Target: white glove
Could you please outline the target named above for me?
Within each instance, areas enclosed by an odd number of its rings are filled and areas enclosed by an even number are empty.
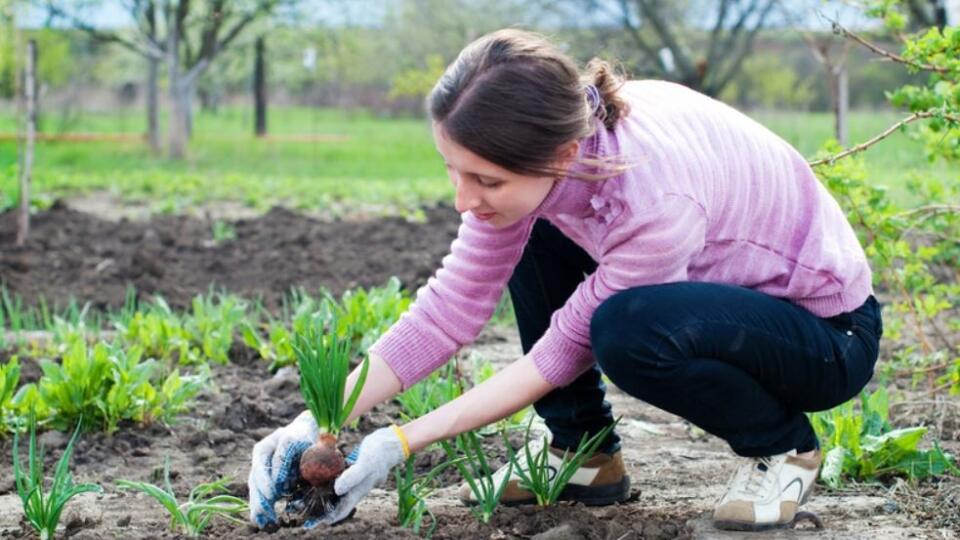
[[[334,491],[340,497],[333,509],[324,516],[309,521],[303,525],[310,528],[320,523],[332,525],[348,517],[363,497],[374,487],[385,481],[393,467],[405,461],[410,453],[406,438],[397,426],[389,426],[375,431],[362,440],[355,462],[342,473],[334,484]]]
[[[253,523],[262,528],[268,525],[277,523],[277,517],[273,505],[283,496],[290,495],[299,477],[299,460],[303,452],[316,442],[319,434],[317,425],[310,411],[304,411],[288,425],[278,429],[254,445],[252,453],[252,462],[248,481],[250,518]]]

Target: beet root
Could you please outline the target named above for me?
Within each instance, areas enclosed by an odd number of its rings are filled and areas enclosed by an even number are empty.
[[[313,487],[320,487],[329,486],[345,469],[346,463],[343,455],[336,446],[337,440],[333,435],[325,433],[320,435],[316,444],[305,451],[300,458],[299,469],[301,477]]]

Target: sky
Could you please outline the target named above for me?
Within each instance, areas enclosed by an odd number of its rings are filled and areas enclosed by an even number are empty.
[[[349,25],[375,26],[382,18],[396,0],[300,0],[301,10],[308,15],[308,19],[331,26]],[[804,23],[807,27],[829,29],[829,22],[816,14],[818,12],[841,21],[846,26],[853,28],[861,26],[863,19],[858,16],[859,10],[856,6],[857,2],[845,0],[826,2],[822,0],[785,0],[793,5],[806,4],[811,7],[802,11],[809,13]],[[96,7],[83,10],[88,19],[95,27],[110,28],[128,26],[131,21],[123,9],[121,0],[101,0]],[[19,26],[27,28],[43,26],[47,20],[43,10],[26,4],[19,16]],[[960,0],[946,0],[951,24],[960,24]],[[707,6],[712,6],[711,0],[691,0]]]

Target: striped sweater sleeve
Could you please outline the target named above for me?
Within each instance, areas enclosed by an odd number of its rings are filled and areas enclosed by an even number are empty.
[[[597,270],[581,283],[563,307],[555,312],[547,331],[531,350],[532,359],[542,376],[551,384],[562,386],[570,383],[594,362],[590,347],[590,324],[593,312],[603,301],[619,291],[638,286],[682,281],[686,280],[689,262],[705,247],[706,221],[703,208],[692,199],[682,195],[667,194],[657,203],[638,213],[633,212],[627,207],[605,227],[606,235],[600,246],[600,256]]]
[[[467,213],[463,217],[457,236],[437,273],[419,290],[411,307],[369,350],[383,358],[400,380],[404,389],[409,387],[448,361],[457,350],[474,340],[491,316],[521,255],[535,220],[530,216],[504,229],[496,229]]]

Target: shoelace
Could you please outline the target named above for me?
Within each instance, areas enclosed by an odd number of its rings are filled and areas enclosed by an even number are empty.
[[[742,464],[738,469],[728,485],[729,490],[749,498],[755,498],[764,493],[777,478],[777,474],[775,470],[776,457],[751,458],[749,463]]]

